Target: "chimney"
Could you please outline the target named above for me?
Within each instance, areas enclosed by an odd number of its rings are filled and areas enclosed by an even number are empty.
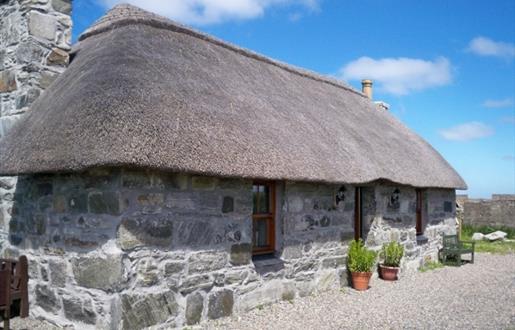
[[[362,80],[362,93],[366,95],[369,99],[372,99],[372,87],[373,83],[372,80],[367,79],[363,79],[365,80]]]
[[[366,95],[366,97],[372,100],[372,89],[373,81],[369,79],[363,79],[362,82],[362,93]],[[385,110],[385,111],[389,110],[390,106],[386,103],[382,101],[375,101],[374,103],[379,110]]]

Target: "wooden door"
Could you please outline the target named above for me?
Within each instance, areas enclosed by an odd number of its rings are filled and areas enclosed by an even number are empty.
[[[356,187],[355,190],[355,207],[354,228],[354,240],[358,240],[363,237],[363,233],[362,232],[363,228],[362,209],[362,191],[361,187]]]
[[[418,189],[416,191],[416,234],[418,235],[422,235],[423,233],[422,218],[423,198],[422,190]]]

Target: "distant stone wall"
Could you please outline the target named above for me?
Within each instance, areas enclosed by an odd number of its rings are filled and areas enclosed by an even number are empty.
[[[492,199],[474,199],[462,198],[461,204],[463,209],[463,222],[465,225],[484,226],[504,226],[512,228],[515,228],[515,195],[492,195]]]
[[[0,0],[0,140],[7,132],[23,115],[44,90],[64,71],[69,61],[68,52],[71,47],[71,0]],[[7,228],[12,212],[12,199],[16,186],[16,177],[0,177],[0,250],[5,243]]]
[[[261,305],[286,300],[348,285],[346,263],[348,245],[354,234],[354,186],[277,182],[277,252],[274,259],[252,260],[251,251],[252,215],[252,181],[134,170],[100,169],[78,174],[20,176],[12,201],[12,218],[9,224],[9,246],[4,246],[1,254],[12,258],[23,253],[29,258],[31,314],[63,325],[72,324],[81,329],[106,328],[136,329],[161,324],[171,327],[180,327],[247,311]],[[390,240],[400,240],[408,249],[402,271],[416,269],[443,232],[452,231],[452,226],[446,226],[452,219],[454,210],[446,211],[444,205],[455,197],[452,190],[429,191],[429,222],[426,231],[431,240],[423,245],[417,245],[414,226],[414,190],[408,187],[370,186],[374,207],[369,210],[371,222],[367,228],[368,244],[376,249]],[[399,198],[391,205],[392,193],[397,190]]]

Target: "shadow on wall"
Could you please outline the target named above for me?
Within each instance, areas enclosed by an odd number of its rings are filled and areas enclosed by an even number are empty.
[[[124,251],[145,246],[167,250],[184,247],[201,249],[205,247],[224,246],[228,243],[250,242],[248,216],[250,209],[250,195],[241,192],[249,184],[244,184],[239,180],[229,187],[215,188],[214,179],[201,178],[190,181],[189,177],[175,174],[155,174],[145,171],[126,171],[105,169],[80,174],[40,175],[20,177],[15,193],[9,230],[9,240],[12,245],[26,249],[46,248],[85,253],[96,249],[113,239]]]

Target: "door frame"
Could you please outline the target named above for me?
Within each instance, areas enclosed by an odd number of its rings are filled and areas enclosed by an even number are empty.
[[[424,232],[423,227],[422,216],[423,218],[423,200],[424,202],[423,194],[423,190],[421,189],[416,189],[416,235],[423,235]]]
[[[362,228],[363,217],[362,216],[362,187],[358,186],[356,187],[355,188],[355,202],[354,223],[354,238],[356,241],[363,237]]]

